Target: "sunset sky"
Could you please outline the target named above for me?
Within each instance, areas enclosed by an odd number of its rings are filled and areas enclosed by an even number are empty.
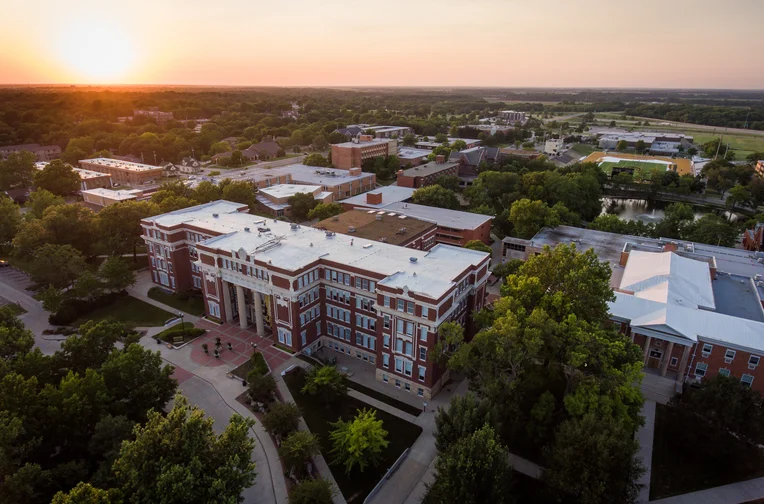
[[[0,14],[5,21],[0,32],[0,83],[185,84],[276,86],[470,86],[609,87],[764,88],[764,0],[639,0],[389,0],[382,2],[335,0],[133,0],[129,2],[78,0],[32,0],[24,1],[0,0]]]

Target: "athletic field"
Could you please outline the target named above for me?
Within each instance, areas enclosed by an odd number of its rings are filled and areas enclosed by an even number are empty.
[[[667,168],[667,164],[663,163],[632,160],[620,160],[616,162],[610,161],[604,161],[599,164],[599,167],[610,177],[615,167],[622,168],[634,168],[634,179],[649,180],[654,171],[665,172]]]

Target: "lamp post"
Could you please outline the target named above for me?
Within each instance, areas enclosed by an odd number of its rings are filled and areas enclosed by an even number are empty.
[[[182,333],[185,341],[186,331],[185,333],[184,318],[184,313],[179,311],[177,314],[181,320],[181,325]]]

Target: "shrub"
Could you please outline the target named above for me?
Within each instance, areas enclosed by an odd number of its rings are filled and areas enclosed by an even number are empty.
[[[269,369],[264,357],[261,353],[255,351],[250,358],[250,362],[252,363],[252,370],[248,374],[248,379],[253,373],[259,376],[263,376],[269,372]]]
[[[83,316],[99,308],[111,305],[120,298],[127,296],[127,291],[121,291],[101,295],[95,298],[89,300],[85,299],[74,299],[72,298],[64,300],[58,310],[50,315],[48,320],[51,325],[66,325],[71,323]]]
[[[289,496],[289,504],[331,504],[336,491],[333,486],[328,480],[322,479],[317,479],[313,480],[305,480],[294,486]]]
[[[249,386],[249,397],[254,402],[264,404],[269,404],[273,402],[275,393],[277,386],[275,380],[272,375],[267,375],[261,376],[256,374],[253,369],[248,375],[247,379]]]
[[[262,424],[264,428],[270,435],[279,440],[283,439],[291,433],[297,431],[299,426],[300,412],[299,408],[293,403],[274,403],[262,419]]]

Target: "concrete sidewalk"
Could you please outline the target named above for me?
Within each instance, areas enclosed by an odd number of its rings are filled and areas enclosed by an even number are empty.
[[[652,400],[645,400],[642,408],[641,413],[644,418],[644,425],[637,431],[636,438],[640,445],[637,457],[642,459],[645,471],[639,481],[642,486],[638,500],[641,503],[649,502],[651,474],[652,456],[654,437],[656,402]]]

